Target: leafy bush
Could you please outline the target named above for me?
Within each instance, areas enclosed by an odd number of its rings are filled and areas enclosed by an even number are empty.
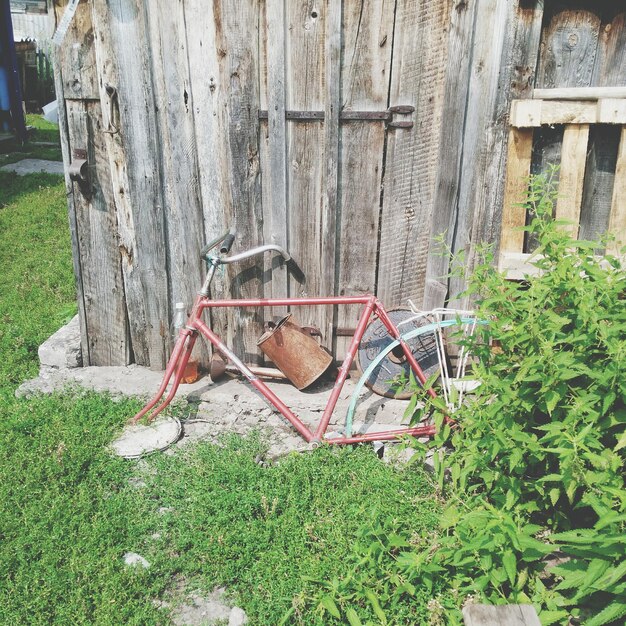
[[[495,270],[488,252],[471,277],[469,292],[477,299],[478,314],[491,320],[490,326],[481,328],[470,348],[480,359],[476,374],[483,381],[478,393],[457,415],[462,426],[451,433],[448,442],[454,450],[444,464],[451,477],[451,490],[462,504],[452,503],[444,519],[449,528],[445,550],[439,555],[461,592],[476,592],[489,602],[534,602],[543,612],[543,623],[564,620],[567,614],[597,614],[586,623],[603,625],[626,613],[624,556],[626,547],[623,537],[626,503],[623,475],[626,411],[626,277],[619,259],[594,255],[603,242],[574,241],[564,224],[552,218],[555,193],[550,175],[532,178],[527,204],[532,220],[526,231],[540,243],[532,262],[540,274],[524,283],[509,282]],[[539,555],[558,549],[562,565],[547,570]]]
[[[469,293],[476,302],[478,316],[491,321],[465,342],[479,359],[473,375],[483,381],[476,394],[457,412],[458,428],[442,428],[430,447],[451,449],[436,465],[441,487],[444,475],[449,476],[445,489],[448,505],[432,550],[387,550],[385,568],[398,574],[392,601],[411,602],[408,590],[425,588],[435,594],[444,584],[449,593],[438,598],[430,623],[461,621],[459,608],[464,602],[477,601],[496,604],[533,602],[545,624],[566,623],[572,616],[591,626],[616,622],[626,614],[626,540],[624,533],[626,506],[623,471],[626,442],[626,273],[617,257],[594,255],[604,242],[574,241],[562,223],[552,217],[556,194],[550,175],[531,178],[526,207],[533,219],[525,230],[539,245],[532,262],[539,274],[521,283],[508,281],[496,270],[488,247],[481,250],[481,260],[469,279]],[[439,425],[446,407],[434,400]]]

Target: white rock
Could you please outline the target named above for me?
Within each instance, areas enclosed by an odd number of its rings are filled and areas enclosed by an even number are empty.
[[[138,554],[133,552],[126,552],[123,557],[125,564],[129,566],[141,566],[147,569],[150,567],[150,564],[145,558]]]
[[[241,608],[237,607],[233,607],[230,612],[229,617],[228,626],[241,626],[246,625],[248,621],[247,617],[245,613]]]

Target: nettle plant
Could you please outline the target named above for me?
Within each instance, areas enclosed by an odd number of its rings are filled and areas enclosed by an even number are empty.
[[[481,260],[468,279],[468,292],[475,302],[479,318],[490,320],[489,326],[480,326],[466,345],[477,358],[472,375],[482,384],[455,414],[457,427],[443,426],[445,405],[432,401],[440,435],[420,449],[448,450],[434,455],[439,487],[446,503],[439,534],[424,544],[407,532],[404,545],[395,533],[388,542],[378,537],[376,559],[368,559],[366,551],[355,556],[354,568],[338,600],[337,612],[350,610],[350,623],[356,623],[354,610],[371,619],[366,604],[349,602],[351,590],[378,589],[380,578],[389,582],[375,612],[398,616],[397,607],[415,601],[415,594],[428,593],[433,603],[431,624],[461,623],[460,608],[469,601],[495,604],[534,603],[543,623],[621,624],[626,613],[626,495],[623,470],[626,442],[626,274],[619,258],[596,254],[607,242],[575,241],[568,233],[567,225],[552,218],[556,196],[553,172],[531,178],[525,208],[531,217],[525,231],[538,246],[530,262],[540,271],[523,282],[510,282],[496,270],[488,247],[481,249]]]
[[[489,249],[481,249],[482,259],[469,278],[469,293],[475,301],[479,318],[491,320],[467,343],[478,359],[473,375],[482,382],[474,397],[457,412],[458,428],[443,430],[433,445],[452,449],[438,465],[439,477],[450,476],[447,492],[450,504],[442,518],[445,530],[434,558],[405,552],[399,562],[417,576],[447,576],[461,598],[470,594],[490,603],[534,603],[541,612],[542,623],[565,623],[569,617],[579,618],[591,626],[616,622],[626,616],[626,496],[623,471],[626,440],[626,273],[618,257],[597,255],[607,242],[576,241],[568,233],[567,223],[552,218],[556,194],[553,172],[531,178],[525,207],[532,219],[525,229],[538,246],[531,260],[539,274],[523,282],[511,282],[495,269]],[[441,422],[445,407],[436,407]]]

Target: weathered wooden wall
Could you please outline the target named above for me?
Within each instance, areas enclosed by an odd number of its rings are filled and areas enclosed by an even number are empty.
[[[577,2],[564,3],[533,0],[122,0],[84,0],[57,56],[57,91],[60,102],[65,161],[69,163],[76,148],[88,151],[90,167],[89,191],[67,179],[85,361],[101,365],[134,361],[160,370],[170,349],[167,330],[174,301],[192,301],[204,271],[197,253],[204,241],[235,225],[239,250],[269,241],[288,247],[307,276],[299,284],[276,259],[246,263],[219,276],[213,292],[218,295],[259,296],[353,294],[375,291],[390,308],[412,301],[438,307],[463,286],[447,277],[449,258],[436,254],[433,236],[441,233],[452,251],[466,250],[470,265],[479,240],[498,242],[509,136],[508,115],[512,99],[529,97],[534,86],[557,80],[558,84],[624,84],[624,10],[594,10]],[[615,137],[601,129],[593,132],[584,207],[591,233],[602,227],[601,213],[615,174],[606,173],[607,154],[618,149]],[[255,341],[272,312],[251,310],[216,314],[212,322],[247,360],[260,360]],[[326,345],[342,356],[346,340],[337,336],[337,329],[355,327],[355,311],[345,307],[295,310],[298,322],[320,326]],[[581,68],[561,57],[557,42],[575,33]],[[394,114],[390,124],[373,116],[399,105],[412,107],[411,114]],[[545,162],[558,147],[536,151],[535,162]],[[68,0],[55,0],[58,20]],[[199,347],[198,356],[205,362],[209,352]]]

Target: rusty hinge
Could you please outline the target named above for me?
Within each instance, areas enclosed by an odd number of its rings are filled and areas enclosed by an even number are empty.
[[[398,105],[389,107],[386,111],[355,111],[349,110],[340,112],[340,121],[385,121],[388,128],[400,128],[405,129],[413,127],[413,120],[396,120],[394,115],[409,115],[415,111],[414,107],[410,105]],[[285,117],[287,120],[300,121],[319,121],[325,119],[325,111],[285,110]],[[258,118],[264,120],[268,119],[268,110],[259,110]]]

